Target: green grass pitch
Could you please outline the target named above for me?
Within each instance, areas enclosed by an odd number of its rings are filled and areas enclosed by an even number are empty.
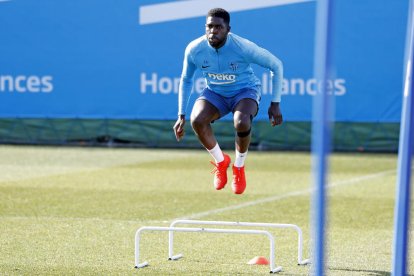
[[[265,236],[198,233],[175,233],[175,253],[183,253],[185,257],[177,261],[168,261],[168,234],[164,232],[144,232],[141,244],[141,261],[147,260],[150,266],[138,270],[134,268],[134,234],[140,226],[167,226],[176,218],[297,224],[302,229],[304,236],[304,258],[310,258],[311,158],[309,153],[281,152],[250,152],[246,162],[247,188],[243,196],[233,195],[229,186],[221,191],[215,191],[212,184],[210,157],[204,150],[168,150],[0,146],[0,275],[229,275],[251,275],[269,273],[269,266],[247,265],[248,261],[256,256],[269,257],[269,243]],[[390,275],[391,269],[397,156],[376,154],[335,154],[331,156],[328,197],[327,257],[326,264],[328,275]],[[310,266],[297,266],[297,237],[294,231],[273,228],[272,232],[276,237],[276,264],[283,267],[282,275],[309,275]],[[410,244],[409,273],[414,274],[414,245]],[[411,229],[411,241],[414,236]]]

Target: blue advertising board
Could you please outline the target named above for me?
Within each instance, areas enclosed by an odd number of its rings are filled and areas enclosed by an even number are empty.
[[[187,44],[204,33],[205,15],[210,8],[220,6],[230,11],[232,31],[267,49],[281,59],[284,65],[282,109],[286,121],[311,121],[312,100],[318,85],[313,76],[315,14],[316,2],[311,0],[222,1],[208,0],[166,1],[64,0],[1,0],[0,5],[0,118],[93,118],[174,120],[177,115],[177,94],[184,50]],[[403,62],[408,1],[365,0],[361,1],[337,0],[335,10],[335,38],[334,57],[336,65],[335,78],[329,81],[328,85],[335,98],[335,120],[345,122],[399,122],[401,110]],[[267,107],[270,100],[269,89],[269,73],[260,67],[254,66],[255,72],[262,81],[262,99],[258,119],[267,120]],[[195,78],[192,102],[205,85],[199,73]],[[189,105],[187,112],[192,112]]]

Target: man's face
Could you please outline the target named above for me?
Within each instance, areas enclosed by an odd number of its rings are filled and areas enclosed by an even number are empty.
[[[208,16],[206,22],[206,36],[210,45],[215,48],[217,49],[224,45],[225,42],[228,34],[230,30],[230,26],[224,22],[223,18],[218,17],[214,17]]]

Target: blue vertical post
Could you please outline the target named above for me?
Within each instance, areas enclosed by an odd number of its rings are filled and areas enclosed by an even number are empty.
[[[326,175],[328,171],[328,158],[330,150],[330,141],[331,137],[330,128],[330,105],[331,98],[327,89],[327,81],[331,79],[332,67],[332,57],[331,53],[332,45],[332,21],[333,0],[317,0],[316,26],[315,43],[315,62],[314,73],[319,87],[317,95],[314,97],[313,106],[312,143],[312,158],[314,182],[315,189],[313,194],[312,207],[313,212],[312,216],[313,226],[313,252],[312,256],[313,270],[313,274],[318,275],[324,275],[325,269],[325,237],[326,215],[326,194],[325,189]]]
[[[410,192],[411,164],[413,151],[414,129],[414,99],[413,94],[414,87],[412,82],[414,66],[413,67],[414,35],[414,5],[413,0],[411,0],[408,17],[405,56],[405,75],[402,110],[400,130],[398,161],[398,170],[396,188],[396,199],[394,215],[394,235],[393,258],[393,275],[398,276],[406,275],[407,269],[407,255],[409,238],[408,238],[410,211]]]

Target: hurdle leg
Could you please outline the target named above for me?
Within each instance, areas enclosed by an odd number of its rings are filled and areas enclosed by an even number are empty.
[[[177,260],[183,257],[183,254],[178,254],[174,256],[173,253],[174,234],[174,231],[169,231],[169,256],[168,260]],[[174,226],[169,226],[172,227]]]
[[[303,238],[302,231],[299,227],[295,225],[295,227],[294,227],[298,234],[298,265],[307,265],[311,263],[310,259],[307,259],[303,260]]]
[[[281,266],[275,267],[275,242],[273,236],[269,234],[268,236],[270,241],[270,258],[269,256],[270,264],[270,273],[277,273],[283,270]]]
[[[147,266],[148,266],[148,262],[139,263],[140,244],[140,234],[143,228],[141,228],[137,230],[135,236],[135,268],[141,268]]]

